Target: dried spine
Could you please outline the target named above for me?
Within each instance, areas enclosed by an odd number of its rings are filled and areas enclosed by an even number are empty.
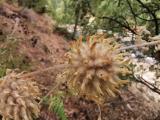
[[[118,74],[120,73],[124,74],[128,73],[128,69],[126,69],[123,65],[124,61],[123,54],[119,53],[117,54],[116,55],[114,51],[120,47],[120,46],[109,39],[105,39],[102,37],[93,36],[93,37],[88,38],[86,42],[83,42],[81,39],[72,44],[71,50],[68,54],[69,61],[68,63],[70,67],[69,67],[65,70],[63,79],[67,80],[67,85],[68,83],[69,88],[74,89],[78,95],[82,96],[86,96],[89,99],[94,101],[98,103],[102,103],[106,98],[116,96],[117,93],[119,93],[119,88],[128,82],[119,79]]]
[[[38,117],[40,111],[38,103],[37,104],[36,100],[40,94],[39,95],[39,90],[35,83],[36,82],[29,81],[31,80],[19,79],[16,77],[18,76],[17,74],[12,72],[3,78],[2,79],[0,83],[0,114],[2,115],[3,119],[4,120],[34,120],[32,119]]]

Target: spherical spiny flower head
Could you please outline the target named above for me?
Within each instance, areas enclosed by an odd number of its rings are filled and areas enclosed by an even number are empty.
[[[4,120],[33,120],[34,117],[38,117],[39,111],[40,113],[38,102],[37,104],[36,100],[40,94],[39,95],[39,90],[35,83],[29,80],[21,79],[17,78],[18,75],[15,73],[13,72],[7,75],[3,78],[2,79],[0,83],[0,114],[2,115],[3,119]]]
[[[124,57],[123,59],[123,54],[120,53],[116,54],[115,50],[120,47],[120,46],[116,44],[112,41],[109,40],[111,39],[104,39],[104,37],[92,36],[85,41],[87,42],[83,42],[81,39],[72,44],[71,50],[68,54],[69,61],[68,63],[70,66],[67,70],[66,74],[67,78],[66,78],[70,88],[74,90],[79,95],[85,96],[89,99],[90,99],[98,103],[102,103],[106,98],[110,97],[114,97],[119,91],[120,86],[124,85],[127,81],[121,80],[117,75],[121,72],[120,71],[124,73],[127,72],[127,71],[123,65]]]

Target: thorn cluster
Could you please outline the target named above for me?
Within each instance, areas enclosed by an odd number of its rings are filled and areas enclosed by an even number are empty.
[[[0,83],[0,115],[2,115],[3,119],[4,120],[32,120],[37,117],[38,117],[40,111],[38,103],[37,104],[36,100],[40,94],[39,95],[39,90],[35,83],[29,80],[21,79],[18,78],[16,73],[13,72],[7,75],[3,78],[2,79]]]
[[[69,88],[73,89],[78,95],[83,96],[98,103],[102,103],[106,98],[111,97],[115,97],[119,92],[120,87],[127,83],[127,81],[125,80],[121,80],[120,81],[119,74],[124,74],[128,73],[128,69],[126,68],[125,67],[124,58],[122,53],[119,53],[115,54],[116,49],[117,49],[121,46],[109,39],[105,39],[104,37],[95,36],[91,36],[93,37],[87,38],[86,42],[83,42],[82,39],[81,39],[77,41],[72,45],[71,49],[67,55],[68,59],[68,63],[70,67],[66,69],[65,74],[65,80],[67,80],[67,85],[68,83]]]

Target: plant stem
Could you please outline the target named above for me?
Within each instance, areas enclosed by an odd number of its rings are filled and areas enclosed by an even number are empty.
[[[65,68],[69,66],[70,65],[64,64],[60,64],[58,65],[54,65],[54,66],[43,69],[40,69],[40,70],[28,73],[18,77],[20,78],[24,78],[33,76],[40,73],[46,72],[52,70],[54,70],[60,68]]]

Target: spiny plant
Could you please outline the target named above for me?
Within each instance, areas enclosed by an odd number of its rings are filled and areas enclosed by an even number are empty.
[[[2,79],[0,82],[0,114],[3,118],[3,120],[33,120],[33,119],[38,117],[40,111],[40,107],[37,101],[36,101],[38,98],[40,94],[40,92],[35,82],[28,80],[23,79],[19,79],[18,76],[22,74],[16,74],[15,72],[11,72],[4,77]]]
[[[105,37],[101,37],[97,35],[98,36],[93,36],[89,37],[84,43],[81,38],[77,41],[73,43],[70,50],[67,55],[69,67],[65,70],[62,78],[59,78],[59,80],[62,79],[67,82],[67,84],[77,95],[84,96],[89,99],[94,101],[99,104],[103,103],[106,98],[115,97],[120,91],[119,89],[128,82],[128,81],[120,79],[119,75],[125,75],[129,73],[130,73],[126,65],[127,62],[123,59],[125,54],[118,52],[115,51],[119,48],[120,48],[120,45],[109,39],[105,39]]]

